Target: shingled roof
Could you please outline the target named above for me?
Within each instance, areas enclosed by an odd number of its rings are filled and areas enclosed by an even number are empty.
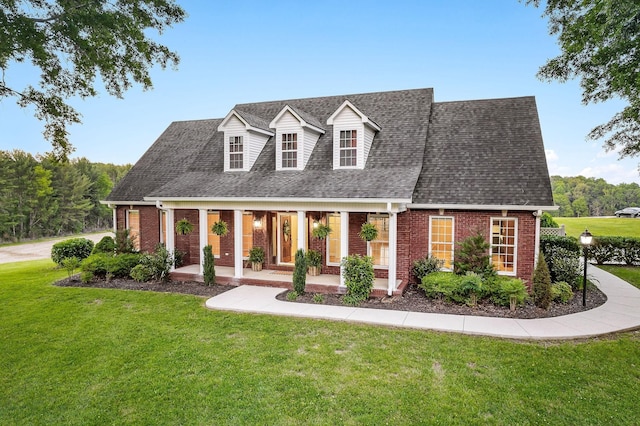
[[[432,89],[409,90],[240,104],[232,108],[262,127],[269,122],[287,105],[304,116],[304,120],[327,130],[318,140],[304,171],[276,171],[274,137],[270,138],[250,172],[224,172],[223,150],[224,136],[216,129],[223,119],[178,122],[172,123],[110,194],[106,201],[125,202],[172,198],[233,199],[348,199],[401,200],[417,204],[504,205],[553,206],[549,179],[534,98],[434,103]],[[326,121],[347,100],[382,128],[375,136],[364,170],[333,170],[333,133]]]

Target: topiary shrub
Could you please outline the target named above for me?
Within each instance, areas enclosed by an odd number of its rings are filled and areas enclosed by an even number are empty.
[[[412,273],[419,283],[421,282],[423,277],[431,273],[436,272],[440,270],[444,264],[444,261],[435,257],[430,255],[426,255],[426,256],[413,262],[412,269]]]
[[[82,261],[90,256],[94,246],[93,241],[83,238],[75,238],[63,241],[53,244],[51,251],[51,258],[58,266],[62,266],[62,261],[66,258],[74,257]]]
[[[307,264],[304,249],[298,249],[295,255],[295,263],[293,275],[293,287],[295,292],[299,295],[303,295],[305,291],[306,282]]]
[[[357,304],[367,299],[372,291],[374,279],[373,261],[371,257],[355,254],[344,258],[341,264],[343,271],[343,275],[347,289],[347,293],[342,301],[347,304]]]
[[[208,245],[203,248],[203,258],[204,256],[203,265],[203,273],[204,281],[205,285],[216,285],[215,263],[214,256],[212,252],[212,245]]]
[[[533,277],[533,292],[534,304],[538,307],[544,309],[548,309],[552,301],[551,288],[551,279],[548,267],[542,253],[540,253]]]
[[[572,288],[568,283],[564,282],[554,282],[551,287],[551,297],[554,302],[564,303],[568,303],[573,297],[573,292]]]
[[[115,254],[116,248],[116,244],[114,239],[110,236],[104,236],[94,247],[91,254],[102,253]]]

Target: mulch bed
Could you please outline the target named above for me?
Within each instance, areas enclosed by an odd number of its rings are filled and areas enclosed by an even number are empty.
[[[449,314],[528,319],[553,317],[575,313],[595,308],[606,302],[607,298],[600,290],[594,287],[588,288],[586,309],[582,305],[582,292],[577,292],[571,300],[566,304],[553,303],[548,310],[541,309],[529,302],[513,311],[506,307],[496,306],[490,303],[482,302],[474,307],[449,303],[440,300],[428,299],[418,287],[412,286],[401,296],[378,298],[372,298],[362,303],[359,307],[365,308]],[[234,286],[222,285],[207,286],[200,282],[186,281],[174,281],[166,283],[155,283],[151,282],[141,283],[128,279],[113,279],[108,282],[104,280],[93,281],[86,284],[81,282],[76,276],[56,282],[56,286],[69,287],[107,288],[113,289],[150,291],[189,294],[204,297],[212,297],[235,288]],[[329,294],[324,294],[322,304],[344,306],[341,295]],[[290,303],[314,303],[312,292],[298,297],[296,301]],[[287,289],[277,296],[278,300],[286,301]]]

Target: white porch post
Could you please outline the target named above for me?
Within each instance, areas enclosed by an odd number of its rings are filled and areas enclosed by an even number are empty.
[[[208,224],[207,209],[199,209],[199,240],[200,246],[199,257],[200,261],[199,264],[199,274],[203,276],[204,270],[204,248],[208,243]]]
[[[340,212],[340,261],[349,255],[348,251],[349,243],[349,212]],[[346,287],[343,274],[343,267],[341,262],[340,271],[340,287],[344,288]]]
[[[541,220],[542,212],[543,211],[539,210],[533,214],[536,216],[535,223],[535,234],[534,257],[534,270],[537,265],[539,254],[540,246],[541,224]]]
[[[167,250],[171,253],[175,253],[175,238],[174,215],[174,209],[168,209],[165,216],[166,224],[166,240]],[[171,265],[171,270],[175,270],[175,265]]]
[[[243,232],[242,228],[243,222],[242,220],[243,212],[242,210],[234,210],[234,278],[242,278],[243,274]]]
[[[396,287],[397,263],[397,213],[393,212],[389,212],[389,244],[388,257],[389,255],[388,264],[388,295],[391,296]]]
[[[113,226],[112,228],[115,235],[117,232],[117,205],[112,207],[112,214]]]
[[[306,228],[305,211],[297,211],[297,220],[298,224],[297,235],[298,244],[297,249],[300,249],[305,250],[306,231],[305,233]]]

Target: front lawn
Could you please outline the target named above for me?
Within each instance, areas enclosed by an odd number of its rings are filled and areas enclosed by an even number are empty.
[[[559,225],[564,224],[567,235],[575,237],[579,239],[580,234],[587,228],[594,236],[616,236],[635,237],[640,238],[640,219],[634,218],[598,217],[556,217],[555,220]]]
[[[628,282],[638,288],[640,288],[640,267],[634,266],[605,265],[598,265],[598,267]]]
[[[640,332],[581,342],[526,342],[305,319],[211,311],[203,307],[204,299],[193,296],[132,291],[55,287],[50,284],[66,272],[54,270],[50,261],[1,265],[0,274],[0,425],[48,424],[496,424],[634,424],[637,420],[637,397],[640,393]]]

